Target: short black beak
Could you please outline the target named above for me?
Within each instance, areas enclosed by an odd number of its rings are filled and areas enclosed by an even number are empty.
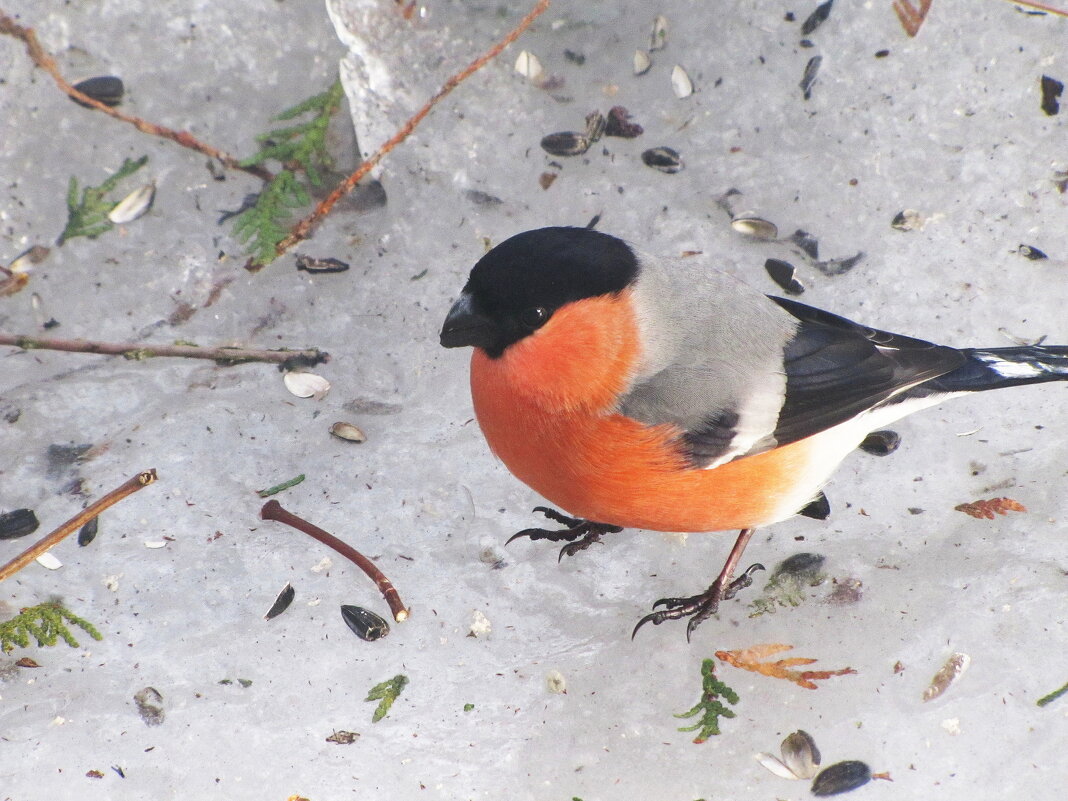
[[[487,348],[492,346],[498,335],[496,326],[491,319],[475,310],[470,295],[465,292],[461,294],[446,316],[440,335],[440,342],[443,347],[450,348],[472,346]]]

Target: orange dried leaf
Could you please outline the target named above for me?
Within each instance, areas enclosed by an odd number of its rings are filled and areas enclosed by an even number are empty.
[[[849,667],[838,670],[813,670],[799,671],[789,669],[795,666],[811,664],[818,660],[812,658],[792,657],[769,662],[764,660],[778,653],[792,649],[793,645],[781,644],[760,644],[749,648],[730,651],[717,651],[715,657],[735,667],[775,678],[785,679],[807,689],[817,689],[816,681],[842,675],[853,674],[857,672]]]
[[[977,519],[994,519],[996,515],[1005,515],[1008,511],[1027,512],[1026,508],[1019,502],[1007,497],[1000,497],[966,503],[957,505],[953,508]]]
[[[28,282],[30,276],[26,273],[17,272],[12,274],[0,281],[0,297],[4,297],[12,295],[22,290]]]

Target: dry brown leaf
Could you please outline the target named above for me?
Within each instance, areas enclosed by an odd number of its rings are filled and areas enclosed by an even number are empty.
[[[818,660],[812,658],[792,657],[769,662],[764,660],[778,653],[792,649],[793,645],[783,644],[760,644],[749,648],[730,651],[717,651],[715,656],[730,665],[774,678],[785,679],[807,689],[817,689],[816,681],[847,674],[853,674],[857,672],[849,667],[835,671],[811,670],[800,671],[789,669],[798,666],[812,664]]]
[[[1027,512],[1026,507],[1011,498],[1000,497],[966,503],[957,505],[954,509],[978,519],[994,519],[996,515],[1006,515],[1008,511]]]

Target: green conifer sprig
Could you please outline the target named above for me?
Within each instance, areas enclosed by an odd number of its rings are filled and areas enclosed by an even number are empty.
[[[40,646],[54,646],[60,638],[72,648],[81,647],[65,623],[71,623],[83,629],[95,640],[101,640],[102,636],[94,626],[84,619],[74,614],[57,602],[47,602],[33,607],[23,608],[17,616],[0,624],[0,650],[7,653],[17,647],[29,647],[31,634]]]
[[[61,246],[69,239],[80,236],[94,238],[114,227],[108,215],[120,201],[106,199],[106,195],[116,188],[119,182],[142,168],[149,161],[146,155],[136,160],[125,159],[118,171],[96,187],[85,187],[79,196],[79,184],[75,175],[70,178],[66,202],[68,213],[67,223],[56,243]]]
[[[686,712],[673,715],[677,718],[691,718],[701,713],[701,719],[692,726],[678,728],[680,732],[700,731],[693,741],[696,744],[703,743],[711,736],[720,734],[719,717],[730,718],[736,717],[736,713],[721,702],[720,697],[732,705],[738,704],[739,697],[735,691],[715,676],[715,663],[713,659],[705,659],[702,663],[702,696],[696,705]]]

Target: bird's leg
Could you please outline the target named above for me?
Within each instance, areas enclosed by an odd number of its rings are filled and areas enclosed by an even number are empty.
[[[569,543],[562,548],[559,554],[558,561],[565,556],[572,556],[579,551],[586,549],[592,544],[600,541],[603,534],[620,532],[622,527],[567,516],[551,508],[539,506],[533,510],[544,514],[548,519],[566,526],[564,529],[552,530],[533,528],[523,530],[510,537],[506,545],[518,538],[527,537],[533,540],[548,540],[554,542],[565,541]]]
[[[686,631],[687,641],[700,623],[717,612],[720,601],[732,598],[738,591],[751,585],[753,581],[752,574],[757,570],[765,570],[764,566],[758,563],[751,565],[738,577],[734,579],[734,572],[755,529],[743,529],[739,534],[722,570],[717,578],[705,592],[691,597],[663,598],[654,603],[654,608],[663,605],[665,609],[652,612],[641,619],[632,631],[632,639],[639,629],[648,622],[657,625],[667,620],[675,620],[685,617],[689,617]]]

